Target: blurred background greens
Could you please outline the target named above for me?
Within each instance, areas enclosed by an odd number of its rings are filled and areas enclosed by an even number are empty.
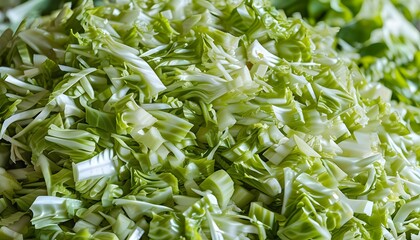
[[[24,19],[28,22],[30,22],[43,15],[47,15],[56,10],[61,9],[63,5],[67,2],[75,3],[79,0],[0,0],[0,33],[4,32],[8,28],[15,30]],[[99,0],[94,0],[95,4],[100,4],[107,1]]]
[[[27,1],[21,0],[2,0],[0,3],[0,32],[2,32],[8,28],[16,29],[23,19],[27,19],[30,21],[42,15],[48,14],[52,11],[61,7],[64,1],[58,0],[31,0]]]
[[[393,91],[393,99],[397,102],[420,107],[420,101],[420,1],[416,0],[271,0],[276,7],[284,10],[287,15],[299,14],[312,25],[325,23],[330,26],[339,28],[336,41],[337,50],[353,59],[359,65],[367,80],[367,84],[382,84]]]

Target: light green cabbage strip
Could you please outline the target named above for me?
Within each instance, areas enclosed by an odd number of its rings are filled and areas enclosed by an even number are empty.
[[[113,162],[114,152],[113,154],[113,149],[106,149],[100,153],[92,158],[76,164],[73,164],[73,170],[75,182],[78,182],[83,180],[96,178],[115,174],[115,168]]]
[[[374,79],[374,75],[365,75],[371,67],[360,69],[352,57],[336,50],[337,29],[324,24],[310,25],[299,16],[289,17],[265,0],[226,1],[222,0],[153,0],[107,1],[100,6],[89,0],[85,0],[73,5],[67,2],[59,12],[39,19],[30,26],[23,25],[14,32],[5,30],[0,40],[0,239],[14,239],[300,239],[413,239],[419,236],[420,152],[420,111],[411,92],[402,94],[410,101],[392,102],[399,90]],[[396,41],[392,36],[406,33],[378,28],[387,45]],[[341,1],[330,1],[335,10],[346,12]],[[400,43],[392,54],[407,53]],[[398,73],[387,80],[400,82]]]

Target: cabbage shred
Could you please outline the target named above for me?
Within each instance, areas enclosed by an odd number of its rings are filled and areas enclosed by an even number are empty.
[[[366,77],[351,58],[336,51],[336,36],[338,29],[324,24],[310,25],[299,16],[288,17],[265,0],[224,1],[220,0],[117,1],[96,6],[89,0],[84,0],[75,5],[65,4],[62,9],[35,21],[30,25],[21,24],[16,31],[5,30],[0,38],[0,226],[1,239],[321,239],[413,239],[419,237],[420,151],[420,109],[414,105],[397,104],[391,100],[393,92],[384,85]]]

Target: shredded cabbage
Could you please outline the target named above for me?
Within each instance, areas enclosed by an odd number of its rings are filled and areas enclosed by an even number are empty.
[[[367,1],[346,5],[340,1],[310,1],[308,23],[300,15],[286,16],[303,5],[274,5],[268,0],[163,0],[118,0],[97,2],[85,0],[75,3],[66,2],[59,10],[12,30],[4,30],[0,39],[0,239],[352,239],[414,239],[420,236],[419,204],[420,184],[420,113],[418,97],[419,82],[406,77],[419,72],[420,54],[408,59],[400,54],[419,50],[418,31],[387,0]],[[385,23],[369,15],[373,2],[381,2],[381,16],[404,22],[404,29],[390,29],[391,20]],[[384,72],[388,77],[374,75],[382,59],[404,65],[413,72],[396,67],[401,74]],[[387,53],[372,64],[367,56],[372,52],[359,41],[368,42],[371,48],[388,46]],[[362,26],[375,27],[377,35],[355,34]],[[405,29],[411,30],[407,46],[394,37],[408,34]],[[325,20],[333,26],[315,22],[325,12]],[[364,51],[366,55],[358,61],[353,54]],[[332,14],[338,12],[350,17],[341,19]],[[362,10],[354,19],[351,11],[357,11],[359,5]],[[340,31],[337,27],[342,19],[346,25]]]

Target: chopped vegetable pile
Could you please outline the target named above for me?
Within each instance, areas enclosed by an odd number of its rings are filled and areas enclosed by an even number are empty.
[[[279,6],[267,0],[118,0],[95,5],[92,0],[84,0],[77,3],[65,3],[60,9],[29,24],[23,23],[14,30],[3,30],[0,41],[0,239],[342,239],[420,239],[420,102],[419,98],[420,34],[411,22],[398,12],[394,4],[385,0],[377,12],[356,15],[341,23],[338,15],[306,15],[308,22],[286,6]],[[360,2],[360,9],[368,8],[375,0]],[[329,12],[328,1],[312,1],[327,4],[320,10]],[[396,29],[389,25],[398,20],[403,27]],[[387,13],[399,19],[384,21]]]

